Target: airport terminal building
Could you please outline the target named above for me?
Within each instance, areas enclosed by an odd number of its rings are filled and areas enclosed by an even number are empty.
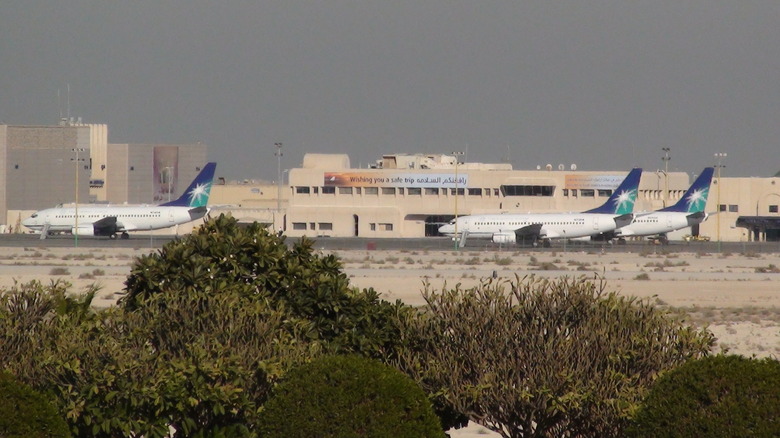
[[[537,166],[537,170],[514,170],[511,165],[462,162],[456,155],[430,154],[400,154],[384,156],[369,168],[352,169],[348,155],[306,154],[302,167],[290,170],[285,196],[287,207],[274,224],[291,236],[423,237],[437,235],[437,227],[458,215],[490,213],[565,212],[584,211],[601,205],[617,187],[630,169],[610,171],[581,171],[575,165]],[[713,240],[734,241],[780,241],[780,174],[767,178],[726,178],[716,173],[710,188],[706,210],[710,215],[709,219],[697,227],[683,229],[671,234],[670,239],[681,239],[685,234],[705,236]],[[634,212],[652,211],[672,205],[680,199],[697,175],[656,170],[644,170]]]
[[[574,165],[546,166],[537,170],[514,170],[511,165],[461,162],[453,155],[429,154],[409,154],[386,155],[369,169],[351,169],[349,157],[344,155],[306,154],[302,167],[290,170],[288,188],[289,204],[282,225],[289,236],[418,237],[438,235],[437,228],[458,215],[490,213],[563,212],[584,211],[601,205],[620,184],[630,169],[618,171],[579,171]],[[689,185],[689,176],[681,172],[670,172],[668,177],[661,172],[643,172],[636,210],[655,210],[670,205],[680,198]]]

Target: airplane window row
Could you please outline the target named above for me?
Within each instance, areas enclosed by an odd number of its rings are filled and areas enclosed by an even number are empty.
[[[113,215],[119,217],[153,217],[157,218],[161,217],[160,213],[153,214],[131,214]],[[82,218],[99,218],[106,217],[106,215],[86,215],[88,214],[81,215],[81,214],[77,217]],[[55,218],[76,218],[75,214],[71,215],[56,215]]]
[[[511,226],[520,226],[537,224],[548,225],[583,225],[585,220],[576,220],[574,221],[564,221],[542,222],[526,222],[528,221],[520,222],[476,222],[475,225],[488,225]]]

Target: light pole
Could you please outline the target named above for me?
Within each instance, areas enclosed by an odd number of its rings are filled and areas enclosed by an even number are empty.
[[[713,155],[717,160],[717,182],[718,186],[717,195],[717,228],[716,233],[718,245],[718,250],[720,251],[721,242],[720,229],[721,203],[720,205],[721,181],[721,169],[726,166],[721,162],[727,157],[727,153],[718,152]]]
[[[669,196],[668,187],[668,165],[671,158],[670,155],[670,147],[663,147],[662,149],[664,152],[664,157],[662,157],[665,167],[665,173],[664,200],[663,204],[666,208]]]
[[[276,150],[275,154],[277,158],[277,205],[276,214],[279,215],[281,210],[281,158],[283,155],[282,150],[283,142],[276,142],[275,144]],[[274,226],[276,227],[275,219],[274,221]]]
[[[459,157],[463,155],[463,151],[454,151],[453,154],[456,158],[455,165],[455,217],[454,225],[455,241],[455,251],[459,250],[458,224],[458,204],[459,190],[458,171],[458,167],[460,159]]]
[[[71,159],[75,162],[75,227],[73,231],[74,237],[74,246],[78,248],[79,221],[78,204],[79,206],[79,170],[80,162],[79,153],[86,150],[83,148],[73,148],[72,150],[75,154],[75,159]]]

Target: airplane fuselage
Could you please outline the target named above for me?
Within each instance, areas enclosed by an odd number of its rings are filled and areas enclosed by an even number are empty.
[[[24,225],[34,231],[39,233],[46,229],[49,233],[57,232],[76,233],[87,235],[93,235],[90,229],[94,223],[106,218],[116,217],[116,231],[123,232],[161,229],[188,222],[203,216],[205,212],[195,217],[190,213],[191,207],[169,206],[78,206],[78,218],[76,222],[76,207],[64,207],[45,209],[38,212],[32,217],[25,220]],[[78,230],[74,229],[78,223]]]
[[[457,232],[461,235],[465,230],[470,238],[485,238],[490,239],[497,236],[514,234],[516,230],[536,224],[540,224],[539,237],[545,239],[572,238],[588,236],[612,231],[616,229],[615,215],[594,213],[552,213],[548,214],[530,214],[518,215],[514,214],[474,215],[457,218]],[[454,236],[455,232],[455,225],[454,221],[439,228],[439,232],[445,235]]]
[[[622,227],[615,230],[615,237],[646,236],[659,235],[675,231],[683,228],[702,223],[707,219],[707,215],[702,214],[697,218],[690,213],[662,211],[658,211],[645,215],[639,214],[635,216],[631,224]]]

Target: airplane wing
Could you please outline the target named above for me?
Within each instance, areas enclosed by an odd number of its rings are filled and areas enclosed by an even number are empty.
[[[93,223],[96,235],[109,235],[116,232],[124,229],[123,225],[119,223],[116,216],[109,216],[101,219]]]
[[[537,241],[540,237],[547,237],[545,236],[541,236],[541,229],[543,225],[540,223],[536,224],[533,224],[522,227],[515,230],[516,242],[521,243],[533,243]]]
[[[208,213],[210,209],[209,208],[205,206],[200,206],[202,207],[197,207],[189,209],[188,212],[192,221],[203,217]]]
[[[691,219],[698,220],[706,218],[708,214],[702,211],[698,212],[697,212],[687,215],[686,218]]]
[[[614,220],[616,224],[616,227],[619,228],[626,226],[632,223],[634,216],[632,213],[629,213],[614,217]]]

